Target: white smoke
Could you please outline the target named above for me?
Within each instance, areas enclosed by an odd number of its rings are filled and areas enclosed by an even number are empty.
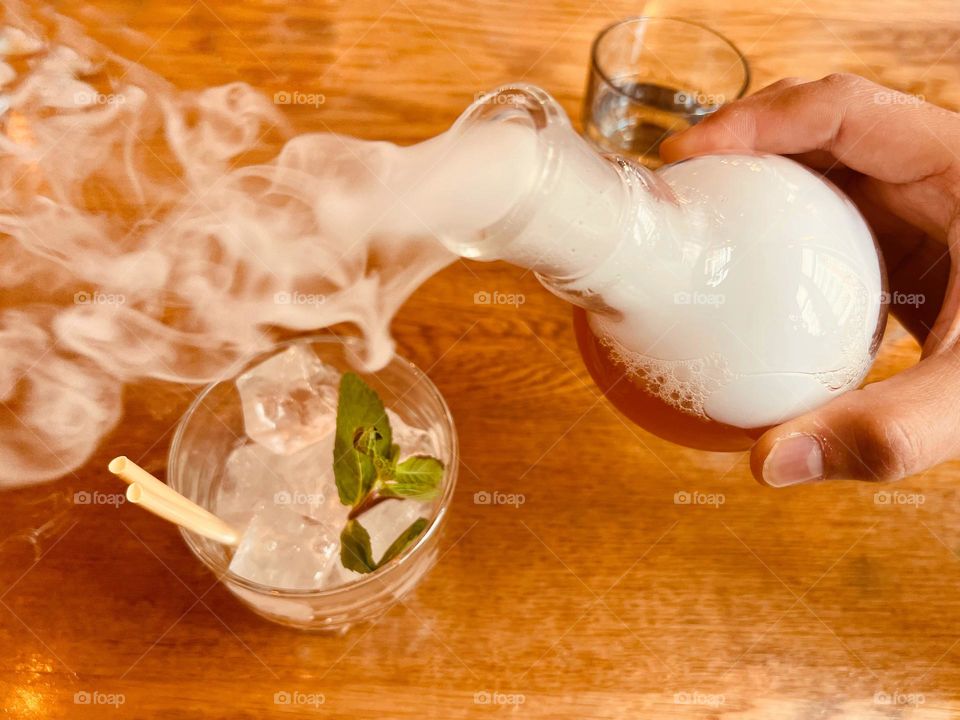
[[[294,136],[270,162],[252,164],[246,157],[261,148],[263,135],[284,124],[273,103],[246,84],[237,83],[195,92],[182,92],[145,68],[125,60],[83,34],[78,25],[46,10],[27,11],[14,2],[6,3],[0,57],[0,486],[32,483],[54,478],[82,465],[121,417],[121,384],[143,377],[202,383],[223,374],[240,359],[270,343],[270,328],[306,330],[347,322],[355,325],[367,340],[367,361],[372,367],[385,363],[393,352],[388,325],[399,306],[420,283],[454,258],[422,229],[398,237],[384,232],[380,217],[396,201],[391,173],[399,147],[327,134]]]

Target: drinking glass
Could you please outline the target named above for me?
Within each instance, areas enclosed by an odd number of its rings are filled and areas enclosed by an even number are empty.
[[[722,104],[742,97],[749,83],[749,69],[744,57],[731,41],[715,31],[697,22],[665,17],[637,17],[620,21],[605,28],[594,41],[591,52],[591,65],[582,117],[585,136],[599,151],[626,156],[654,169],[660,165],[659,145],[666,137],[689,127],[717,110]]]
[[[417,541],[387,565],[348,584],[320,590],[294,590],[272,587],[241,577],[230,570],[230,551],[223,545],[180,528],[189,550],[241,601],[263,617],[288,626],[314,630],[345,631],[351,624],[376,618],[410,591],[437,560],[440,532],[453,497],[459,459],[457,435],[449,409],[436,387],[418,367],[397,356],[384,368],[374,373],[364,373],[355,358],[359,357],[359,340],[322,334],[283,343],[249,361],[237,375],[295,344],[308,344],[322,361],[340,371],[355,371],[381,395],[385,405],[412,426],[433,429],[438,438],[439,454],[445,469],[441,494],[435,503],[429,523]],[[191,405],[178,425],[169,453],[167,482],[173,489],[213,512],[229,455],[246,437],[241,400],[234,377],[210,384]]]

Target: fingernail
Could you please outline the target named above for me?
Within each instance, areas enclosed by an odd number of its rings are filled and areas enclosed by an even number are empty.
[[[762,471],[764,482],[773,487],[784,487],[824,479],[822,446],[814,436],[803,434],[796,434],[784,438],[776,442],[764,462]]]

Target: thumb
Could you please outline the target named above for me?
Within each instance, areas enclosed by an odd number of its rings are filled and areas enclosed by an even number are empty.
[[[781,487],[820,480],[845,478],[872,481],[896,480],[919,472],[960,454],[960,359],[951,348],[926,359],[891,378],[851,392],[816,410],[767,431],[754,446],[751,453],[751,471],[760,482],[771,487]]]

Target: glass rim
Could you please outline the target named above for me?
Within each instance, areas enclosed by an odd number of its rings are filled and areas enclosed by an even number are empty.
[[[732,50],[739,64],[743,71],[744,77],[733,99],[738,99],[744,96],[751,79],[750,67],[745,56],[731,39],[702,22],[671,16],[649,16],[640,15],[620,19],[603,27],[591,43],[590,56],[590,62],[591,70],[596,73],[611,90],[633,102],[638,102],[636,98],[624,92],[609,76],[601,67],[598,58],[599,44],[614,30],[622,26],[647,23],[677,24],[700,29],[719,40]]]
[[[211,558],[199,547],[191,532],[181,527],[180,533],[191,553],[216,575],[218,583],[228,581],[247,590],[286,599],[300,599],[335,598],[378,583],[388,583],[390,575],[395,575],[415,558],[417,552],[436,535],[452,500],[457,478],[459,462],[458,436],[450,409],[439,390],[426,373],[401,355],[394,353],[391,363],[398,362],[414,377],[411,387],[423,382],[431,399],[438,404],[442,415],[442,426],[448,438],[450,449],[450,458],[445,479],[445,487],[427,526],[415,543],[390,561],[387,565],[348,583],[328,588],[302,590],[281,588],[257,582],[236,574]],[[220,385],[233,380],[254,362],[274,355],[280,348],[300,344],[325,343],[344,345],[359,343],[360,339],[354,336],[340,336],[333,333],[321,333],[296,337],[275,343],[265,350],[253,354],[233,366],[237,372],[208,383],[194,399],[178,421],[167,457],[167,480],[176,477],[180,471],[177,458],[191,419],[204,404],[204,400]]]

